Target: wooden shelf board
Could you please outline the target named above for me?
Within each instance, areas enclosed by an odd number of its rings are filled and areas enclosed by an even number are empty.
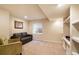
[[[79,37],[72,37],[71,39],[78,43],[79,43]]]

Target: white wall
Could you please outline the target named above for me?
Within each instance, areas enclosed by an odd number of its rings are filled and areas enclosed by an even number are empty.
[[[37,35],[33,34],[34,35],[34,39],[39,40],[51,42],[61,42],[62,41],[63,33],[63,19],[61,18],[59,18],[54,21],[48,21],[48,19],[44,19],[33,21],[29,21],[29,33],[32,34],[32,25],[35,23],[42,23],[43,25],[43,34],[35,34]]]
[[[4,10],[0,9],[0,38],[8,38],[9,36],[9,12],[8,12]]]
[[[0,9],[0,38],[6,39],[4,38],[8,39],[9,39],[9,38],[12,34],[13,33],[24,32],[28,32],[28,21],[18,18],[15,17],[10,15],[11,14],[7,11],[2,9]],[[20,21],[23,22],[23,29],[15,29],[14,27],[14,23],[15,19],[16,21]]]

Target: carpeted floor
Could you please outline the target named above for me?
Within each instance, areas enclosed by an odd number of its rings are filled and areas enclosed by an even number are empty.
[[[25,55],[61,55],[65,54],[65,51],[61,43],[54,43],[56,42],[53,43],[49,42],[39,41],[33,40],[35,41],[32,41],[22,46],[22,54]]]

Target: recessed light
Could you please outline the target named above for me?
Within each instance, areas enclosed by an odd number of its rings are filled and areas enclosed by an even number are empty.
[[[27,16],[24,16],[25,19],[27,19]]]
[[[56,6],[61,7],[63,6],[63,4],[59,4]]]

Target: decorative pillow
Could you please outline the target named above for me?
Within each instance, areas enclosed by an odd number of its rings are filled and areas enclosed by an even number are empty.
[[[2,39],[0,37],[0,45],[4,44],[3,43]]]

